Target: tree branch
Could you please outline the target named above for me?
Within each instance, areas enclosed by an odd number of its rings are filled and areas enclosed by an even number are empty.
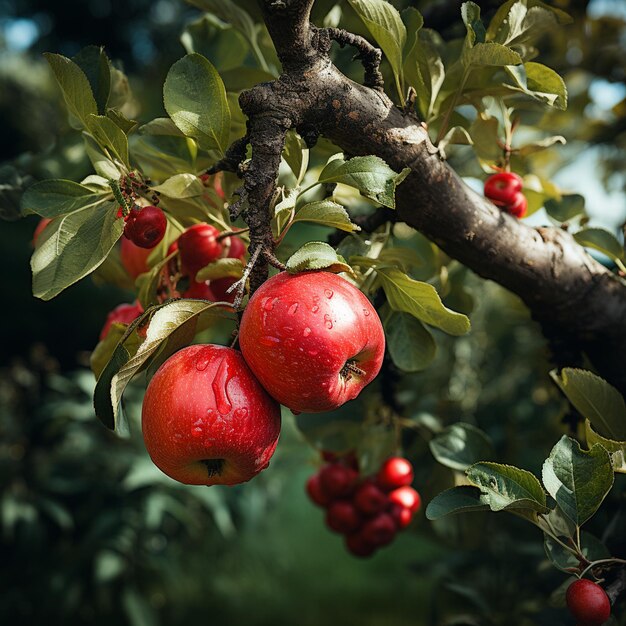
[[[532,228],[501,212],[494,205],[470,189],[438,155],[418,119],[398,109],[382,91],[353,83],[332,64],[329,57],[329,37],[308,22],[313,0],[258,0],[284,70],[275,83],[260,85],[241,96],[242,107],[250,119],[249,134],[254,153],[249,173],[244,178],[251,208],[248,219],[253,246],[268,245],[269,210],[285,134],[289,127],[306,127],[315,129],[351,155],[377,155],[398,171],[407,166],[412,172],[397,189],[397,217],[422,232],[450,255],[483,277],[495,281],[521,297],[541,326],[560,330],[560,338],[587,353],[601,375],[626,393],[626,368],[622,368],[622,356],[626,351],[626,284],[586,254],[569,233],[553,228]],[[253,281],[257,287],[264,274],[260,271]]]

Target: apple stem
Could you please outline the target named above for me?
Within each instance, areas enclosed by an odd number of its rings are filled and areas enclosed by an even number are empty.
[[[220,458],[221,459],[207,459],[200,461],[206,466],[209,478],[220,475],[224,466],[225,460]]]
[[[360,376],[364,376],[366,372],[362,369],[357,366],[355,360],[349,359],[342,368],[340,372],[341,376],[348,380],[351,378],[351,374],[353,373]]]

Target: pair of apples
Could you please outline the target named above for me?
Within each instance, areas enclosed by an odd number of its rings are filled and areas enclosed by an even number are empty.
[[[160,367],[150,382],[143,401],[142,428],[146,447],[154,463],[170,477],[187,484],[234,484],[247,481],[266,468],[277,444],[280,431],[280,403],[295,412],[321,412],[331,410],[354,398],[379,372],[384,354],[385,340],[381,322],[369,300],[347,280],[329,272],[313,271],[292,275],[284,271],[266,281],[251,298],[241,320],[239,335],[240,351],[216,345],[192,345],[177,352]]]

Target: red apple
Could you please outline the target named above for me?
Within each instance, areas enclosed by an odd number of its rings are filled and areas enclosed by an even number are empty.
[[[360,392],[379,372],[383,359],[385,343],[382,325],[376,311],[366,297],[348,281],[335,274],[321,271],[294,274],[284,272],[270,278],[255,292],[245,309],[240,326],[239,341],[244,356],[251,369],[274,398],[295,412],[320,412],[334,409],[357,396]]]
[[[216,228],[211,225],[205,223],[201,223],[190,227],[183,232],[178,240],[178,248],[180,252],[181,263],[184,271],[190,275],[190,278],[195,278],[196,273],[205,266],[217,260],[220,256],[222,252],[222,245],[217,239],[220,233]]]
[[[566,594],[566,603],[569,610],[576,620],[583,626],[599,626],[604,623],[609,619],[611,612],[610,601],[604,589],[599,585],[587,579],[580,579],[573,582],[568,588]]]
[[[108,315],[99,337],[100,341],[104,340],[107,335],[108,334],[113,323],[129,324],[143,313],[143,309],[140,303],[137,301],[132,304],[121,304],[114,308]]]
[[[182,297],[187,298],[208,300],[212,302],[216,301],[215,295],[207,282],[198,282],[192,280],[187,290],[182,293]]]
[[[400,457],[391,457],[383,463],[377,475],[377,483],[384,489],[391,490],[411,484],[413,480],[413,468],[411,464],[407,459]]]
[[[516,193],[521,191],[523,182],[520,176],[511,172],[500,172],[490,176],[485,182],[484,187],[484,195],[497,204],[501,203],[508,204],[512,202]]]
[[[223,242],[225,247],[228,246],[227,257],[230,258],[237,258],[243,260],[245,256],[246,252],[246,248],[245,244],[241,238],[237,236],[233,236],[226,238]]]
[[[120,255],[121,262],[129,275],[135,280],[141,274],[150,270],[147,260],[152,250],[137,246],[133,242],[123,236],[120,241],[121,242]]]
[[[127,217],[124,231],[124,235],[136,245],[142,248],[152,249],[162,240],[165,234],[167,226],[167,220],[164,213],[160,208],[151,205],[138,209],[133,209]]]
[[[527,200],[523,193],[518,192],[514,197],[511,203],[504,206],[505,210],[510,214],[518,218],[521,218],[525,216],[527,211]]]
[[[234,302],[236,295],[235,289],[228,294],[228,289],[239,279],[231,277],[227,277],[210,281],[210,285],[215,297],[215,301],[235,303]]]
[[[154,463],[167,475],[183,483],[208,485],[241,483],[249,480],[267,467],[275,449],[280,431],[280,407],[263,389],[250,370],[239,352],[230,348],[209,344],[190,346],[179,351],[162,364],[148,385],[144,399],[142,413],[142,429],[146,447]]]
[[[399,505],[411,511],[411,513],[415,513],[420,507],[421,503],[421,499],[418,492],[414,489],[408,486],[403,486],[391,491],[388,495],[389,502]]]

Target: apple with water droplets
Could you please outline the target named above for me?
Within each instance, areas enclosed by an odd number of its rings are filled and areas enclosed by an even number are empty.
[[[251,369],[270,395],[294,412],[321,412],[334,409],[357,396],[378,374],[383,360],[385,345],[383,328],[376,311],[364,294],[342,277],[325,271],[314,271],[295,274],[283,272],[270,278],[254,293],[245,309],[240,325],[239,340],[243,355]]]
[[[280,432],[280,406],[265,391],[249,369],[239,351],[218,345],[204,344],[183,348],[162,364],[148,385],[142,407],[142,429],[146,447],[155,465],[170,477],[183,483],[199,485],[234,484],[248,481],[268,466],[275,449]]]

